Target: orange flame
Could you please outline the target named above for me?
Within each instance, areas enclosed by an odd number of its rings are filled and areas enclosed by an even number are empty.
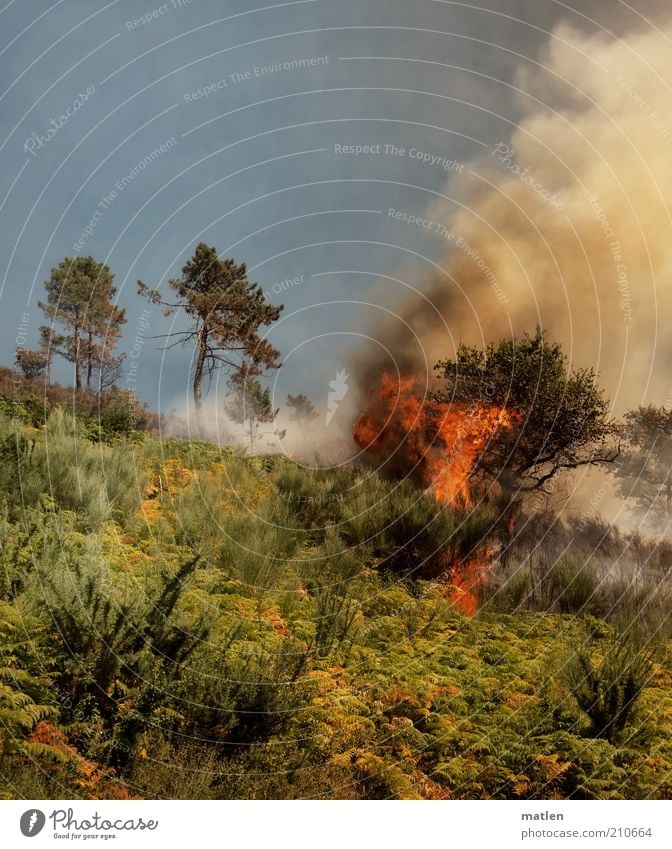
[[[382,377],[377,397],[370,408],[358,420],[354,429],[354,439],[361,448],[371,455],[382,455],[384,462],[415,478],[426,487],[431,487],[437,500],[451,504],[471,504],[470,479],[478,461],[492,438],[500,431],[510,429],[518,417],[504,408],[480,402],[471,404],[459,402],[441,404],[417,397],[414,392],[415,378],[407,377],[396,380],[386,373]]]
[[[478,591],[486,584],[488,570],[490,566],[491,549],[478,553],[474,553],[467,562],[455,562],[442,578],[442,583],[448,586],[443,595],[451,602],[453,606],[466,616],[471,617],[477,612],[478,604]]]
[[[488,403],[436,403],[415,395],[415,378],[407,377],[396,380],[386,373],[382,377],[378,391],[369,408],[361,415],[354,428],[354,439],[361,448],[390,470],[411,478],[425,488],[431,488],[436,499],[444,504],[470,506],[473,502],[470,484],[473,473],[489,443],[500,431],[509,430],[518,419],[518,414]],[[477,592],[486,580],[490,551],[474,552],[467,562],[448,562],[442,583],[447,584],[447,596],[456,607],[467,616],[473,616],[477,608]]]

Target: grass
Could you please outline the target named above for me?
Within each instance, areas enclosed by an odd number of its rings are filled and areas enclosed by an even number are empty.
[[[249,457],[205,443],[121,439],[107,445],[87,438],[68,416],[56,416],[39,429],[0,421],[0,443],[5,445],[0,491],[0,715],[5,717],[0,759],[0,793],[8,797],[53,798],[672,798],[672,677],[667,630],[667,562],[632,540],[594,527],[579,535],[558,524],[539,547],[539,532],[517,539],[506,567],[493,567],[476,617],[467,618],[457,609],[451,585],[464,560],[498,550],[490,511],[447,508],[414,489],[352,470],[306,470],[284,457]],[[62,481],[44,471],[63,467]]]

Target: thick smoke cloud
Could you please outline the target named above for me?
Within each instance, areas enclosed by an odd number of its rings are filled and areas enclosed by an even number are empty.
[[[433,362],[452,353],[459,342],[476,344],[541,327],[564,345],[574,365],[596,367],[617,411],[647,401],[666,404],[671,395],[672,219],[668,202],[672,195],[672,22],[654,29],[651,25],[627,35],[627,42],[604,34],[588,34],[564,25],[556,26],[537,64],[525,63],[513,79],[523,116],[507,138],[470,163],[463,174],[443,188],[446,197],[428,210],[428,218],[445,226],[446,254],[432,279],[416,283],[419,291],[396,306],[397,317],[370,332],[393,353],[401,372],[430,373]],[[361,390],[371,387],[391,363],[383,358],[354,365]]]

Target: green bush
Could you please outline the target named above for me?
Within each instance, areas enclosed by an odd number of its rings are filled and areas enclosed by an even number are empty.
[[[273,477],[281,498],[285,501],[297,527],[306,530],[316,529],[322,531],[328,525],[338,523],[342,520],[345,504],[362,484],[361,480],[348,473],[336,470],[302,469],[298,467],[288,467]]]
[[[38,722],[55,717],[58,712],[54,703],[51,677],[45,671],[44,657],[40,657],[36,650],[39,645],[42,649],[42,634],[37,621],[0,600],[0,772],[11,754],[19,753],[36,756],[43,753],[43,747],[37,744],[31,744],[27,738]]]
[[[299,541],[291,526],[291,518],[284,504],[261,504],[256,514],[231,515],[222,517],[219,524],[221,543],[219,547],[216,563],[226,576],[256,590],[282,582],[280,577],[286,569],[285,564],[293,559]]]
[[[365,483],[352,493],[343,510],[344,521],[339,530],[348,545],[371,551],[381,568],[415,578],[434,578],[442,574],[456,562],[467,558],[486,542],[492,529],[494,515],[485,509],[459,510],[437,502],[430,496],[420,493],[409,484],[404,483],[393,486],[370,477]]]
[[[532,588],[532,578],[529,566],[514,562],[509,565],[505,576],[499,575],[499,583],[488,582],[484,583],[479,592],[480,600],[484,608],[491,612],[510,613],[530,608],[530,596]]]
[[[181,666],[208,633],[204,620],[184,611],[183,598],[187,585],[197,566],[198,558],[191,558],[175,569],[163,569],[139,582],[127,574],[117,572],[105,561],[96,538],[62,534],[55,557],[37,563],[26,584],[26,594],[45,625],[57,634],[60,655],[56,684],[67,705],[63,710],[63,720],[87,730],[87,737],[97,732],[101,725],[111,731],[103,748],[116,765],[127,757],[152,710],[170,697],[168,681],[179,677]],[[129,697],[134,709],[119,709]],[[100,759],[105,752],[97,750],[96,757]]]
[[[70,415],[57,410],[38,434],[27,436],[16,426],[4,420],[0,424],[0,491],[15,510],[38,505],[48,499],[54,506],[77,513],[81,528],[93,529],[112,519],[124,524],[140,507],[144,485],[144,476],[136,461],[132,445],[121,444],[111,447],[93,444],[81,436],[81,425]]]
[[[615,743],[626,729],[634,723],[641,694],[650,679],[653,668],[653,653],[648,647],[639,645],[628,635],[619,635],[608,642],[600,651],[601,657],[597,660],[595,648],[580,649],[574,656],[567,669],[568,684],[580,709],[590,721],[586,732],[587,736],[606,739],[610,742]]]
[[[595,573],[593,565],[590,561],[582,561],[575,557],[566,556],[555,562],[549,572],[542,581],[541,593],[547,600],[544,606],[548,609],[554,609],[562,613],[571,613],[576,614],[587,613],[599,606],[598,594],[600,589],[600,582]]]

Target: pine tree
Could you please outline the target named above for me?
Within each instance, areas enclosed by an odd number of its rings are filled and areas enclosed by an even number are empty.
[[[51,321],[51,327],[43,326],[40,330],[43,350],[58,353],[74,365],[76,390],[82,389],[84,379],[88,388],[92,388],[94,372],[99,374],[99,389],[110,384],[110,372],[114,373],[123,358],[114,355],[113,351],[121,337],[121,329],[126,320],[125,311],[115,306],[112,299],[116,293],[111,272],[108,266],[88,256],[66,258],[52,269],[50,279],[45,282],[47,300],[38,304]],[[63,334],[57,334],[54,329],[56,324],[63,328]],[[49,372],[50,357],[46,366]]]
[[[16,365],[27,379],[33,379],[45,375],[47,368],[47,360],[43,351],[39,350],[33,350],[22,347],[17,347],[16,352]]]
[[[226,410],[231,419],[244,427],[249,443],[250,452],[254,450],[255,443],[261,436],[272,433],[279,439],[285,438],[285,431],[276,429],[261,432],[261,425],[274,423],[279,410],[273,408],[269,388],[262,385],[258,378],[250,374],[247,369],[243,368],[235,371],[230,380],[232,392],[227,401]]]
[[[316,418],[318,414],[308,396],[301,394],[295,396],[288,394],[286,405],[295,411],[290,416],[291,420],[297,422],[303,436],[305,436],[306,430],[310,422]]]
[[[192,379],[193,395],[199,425],[203,430],[203,383],[206,375],[210,380],[219,367],[230,371],[243,368],[248,378],[258,377],[267,369],[279,368],[280,353],[258,333],[262,326],[269,326],[279,317],[282,307],[268,304],[259,285],[248,281],[246,263],[237,264],[233,259],[220,259],[215,248],[200,242],[193,256],[183,267],[181,278],[169,280],[169,287],[178,295],[174,302],[165,301],[157,289],[152,289],[138,280],[139,292],[149,298],[150,302],[164,305],[166,316],[182,309],[191,320],[188,330],[166,334],[176,340],[167,347],[179,344],[195,343],[196,355]]]

